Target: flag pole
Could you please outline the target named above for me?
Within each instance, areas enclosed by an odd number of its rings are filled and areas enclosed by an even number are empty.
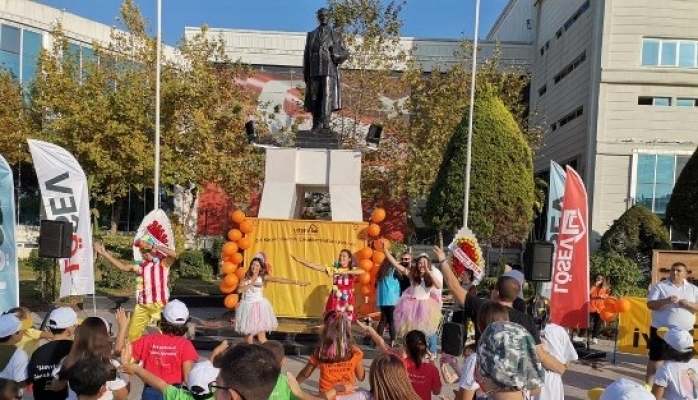
[[[156,92],[155,113],[155,152],[154,175],[154,200],[153,209],[155,210],[159,209],[160,175],[160,129],[161,83],[161,54],[162,32],[161,20],[162,18],[162,0],[157,0],[157,34],[156,57],[156,84],[155,88]]]
[[[480,0],[476,0],[475,5],[475,15],[474,34],[472,56],[471,78],[470,97],[468,130],[467,153],[465,176],[463,226],[468,227],[469,204],[470,194],[470,185],[472,146],[473,115],[474,111],[475,85],[476,81],[477,61],[478,34],[479,26]]]

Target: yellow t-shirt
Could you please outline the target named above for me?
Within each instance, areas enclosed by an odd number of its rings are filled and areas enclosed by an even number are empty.
[[[24,331],[22,338],[16,345],[19,348],[23,349],[29,356],[39,347],[40,343],[40,337],[42,332],[40,330],[30,327]],[[24,320],[22,326],[25,327]]]

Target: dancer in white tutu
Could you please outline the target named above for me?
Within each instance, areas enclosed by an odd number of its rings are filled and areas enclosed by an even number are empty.
[[[261,252],[255,255],[251,262],[249,267],[244,276],[243,281],[238,287],[238,292],[242,294],[242,299],[237,306],[235,320],[235,331],[246,335],[246,341],[252,345],[255,335],[262,344],[266,341],[266,332],[275,330],[278,326],[277,318],[270,303],[263,295],[264,286],[269,282],[307,286],[309,282],[300,281],[274,277],[268,275],[268,271],[265,254]]]

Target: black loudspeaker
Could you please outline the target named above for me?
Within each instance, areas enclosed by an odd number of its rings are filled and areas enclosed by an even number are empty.
[[[366,142],[373,145],[378,146],[379,142],[380,142],[383,129],[384,128],[380,125],[374,124],[370,124],[368,132],[366,138]]]
[[[254,121],[251,120],[245,123],[245,130],[247,137],[249,143],[255,143],[257,139],[257,136],[255,128]]]
[[[53,258],[69,258],[71,253],[73,230],[73,224],[67,221],[42,220],[40,226],[39,247],[38,251],[40,257]]]
[[[442,327],[442,352],[454,356],[458,356],[462,355],[464,346],[464,328],[463,324],[452,322],[445,322]]]
[[[550,281],[552,276],[552,262],[554,249],[553,244],[546,242],[528,242],[524,255],[524,274],[527,281]]]

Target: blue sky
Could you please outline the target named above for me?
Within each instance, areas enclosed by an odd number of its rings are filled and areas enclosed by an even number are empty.
[[[322,0],[162,0],[163,14],[162,21],[164,42],[174,46],[183,35],[185,26],[199,26],[206,24],[215,28],[251,29],[290,31],[308,31],[315,27],[315,11],[327,3]],[[453,38],[472,37],[474,22],[474,0],[408,0],[402,15],[404,22],[402,35],[429,38]],[[120,26],[116,21],[122,0],[37,0],[41,3],[106,24]],[[486,35],[508,0],[481,0],[480,35]],[[135,0],[149,22],[153,32],[155,32],[157,0]]]

